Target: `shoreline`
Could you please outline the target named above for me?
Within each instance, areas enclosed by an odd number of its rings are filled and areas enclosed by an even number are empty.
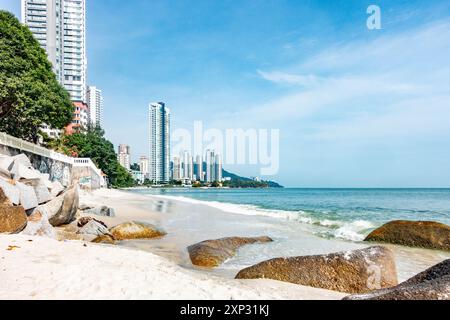
[[[235,280],[234,276],[242,268],[273,257],[321,254],[369,247],[374,243],[363,243],[321,238],[308,232],[307,225],[300,223],[292,224],[287,220],[268,216],[240,214],[209,206],[194,199],[183,201],[175,197],[134,193],[127,190],[99,189],[91,192],[81,191],[80,205],[104,205],[114,208],[116,217],[94,216],[110,226],[132,220],[152,223],[168,233],[161,239],[120,241],[117,245],[96,244],[80,241],[68,241],[58,242],[51,239],[16,235],[0,236],[0,261],[3,266],[2,278],[7,279],[0,290],[0,298],[5,299],[200,299],[290,299],[295,300],[340,299],[349,294],[270,280]],[[271,236],[275,241],[269,244],[247,246],[240,249],[234,257],[213,270],[192,266],[186,247],[202,240],[233,236],[264,236]],[[396,253],[399,282],[450,256],[448,253],[389,245],[385,245]],[[427,256],[426,261],[414,266],[409,262]],[[5,250],[10,245],[21,247],[11,251]],[[288,252],[285,247],[292,247]]]

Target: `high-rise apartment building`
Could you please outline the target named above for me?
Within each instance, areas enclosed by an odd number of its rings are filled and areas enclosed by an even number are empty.
[[[168,182],[170,178],[170,109],[165,106],[165,103],[161,102],[149,104],[149,174],[150,180],[157,182]]]
[[[93,126],[99,126],[103,128],[103,100],[102,91],[97,88],[98,87],[92,86],[87,86],[87,96],[86,100],[89,107],[89,123]]]
[[[40,44],[47,52],[48,58],[52,65],[57,78],[70,94],[72,100],[77,101],[86,102],[86,71],[87,67],[86,48],[86,15],[85,0],[21,0],[21,17],[22,23],[26,24]]]
[[[214,175],[215,181],[221,182],[222,180],[222,161],[221,156],[217,154],[215,157],[215,161],[214,165],[215,173]]]
[[[147,156],[141,156],[140,159],[139,165],[140,171],[144,176],[146,178],[148,176],[149,170],[149,161]]]
[[[197,155],[196,159],[195,170],[196,177],[198,181],[202,181],[204,180],[203,167],[203,161],[202,156],[198,155]]]
[[[173,159],[173,166],[172,171],[173,169],[172,176],[172,180],[176,181],[180,181],[182,178],[182,168],[181,164],[180,157],[175,156]]]
[[[118,148],[118,160],[119,162],[125,169],[130,170],[130,148],[129,146],[124,144],[120,144]]]

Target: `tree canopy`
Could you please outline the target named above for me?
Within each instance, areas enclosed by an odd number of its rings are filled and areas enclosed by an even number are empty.
[[[58,82],[45,52],[26,25],[22,25],[11,13],[0,10],[0,130],[19,138],[37,143],[40,126],[44,123],[56,129],[61,129],[71,121],[73,112],[73,106],[68,93]]]

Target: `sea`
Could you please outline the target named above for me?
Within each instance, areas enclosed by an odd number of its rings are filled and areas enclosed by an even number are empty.
[[[358,189],[354,188],[344,189],[282,188],[254,189],[221,189],[211,188],[207,189],[191,188],[172,188],[168,189],[138,189],[133,192],[162,196],[168,196],[174,199],[196,203],[202,203],[229,212],[251,215],[262,215],[287,220],[291,223],[307,224],[311,226],[311,232],[321,237],[342,239],[349,241],[361,241],[374,229],[389,221],[396,220],[416,220],[437,221],[450,225],[450,189]]]

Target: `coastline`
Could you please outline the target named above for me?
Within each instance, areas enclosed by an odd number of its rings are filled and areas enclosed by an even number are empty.
[[[284,255],[289,256],[326,253],[363,248],[372,244],[321,238],[309,233],[306,223],[293,224],[286,220],[264,215],[249,215],[223,210],[196,200],[184,200],[169,196],[144,195],[122,190],[100,189],[92,192],[82,191],[80,197],[80,205],[104,205],[114,208],[116,217],[97,217],[110,226],[133,220],[151,223],[166,231],[167,235],[161,239],[123,241],[114,246],[78,241],[67,241],[59,242],[52,239],[17,235],[0,236],[0,258],[4,283],[0,289],[0,299],[267,299],[290,299],[295,300],[340,299],[348,294],[270,280],[235,280],[234,277],[239,270],[262,260]],[[268,244],[247,246],[240,249],[235,257],[217,268],[211,270],[192,266],[185,247],[203,240],[234,236],[264,236],[274,237],[275,242]],[[392,245],[385,245],[394,250],[400,281],[405,279],[449,257],[448,253],[431,250],[409,248]],[[425,260],[415,264],[410,263],[425,256]],[[20,247],[11,251],[6,250],[10,245]],[[282,251],[286,246],[293,246],[290,252]]]

